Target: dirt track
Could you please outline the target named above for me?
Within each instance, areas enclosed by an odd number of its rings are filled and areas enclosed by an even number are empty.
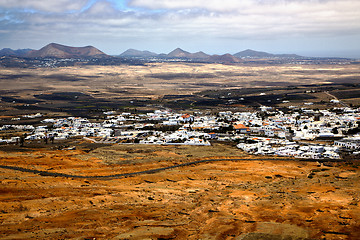
[[[342,239],[360,239],[359,179],[358,162],[322,164],[314,162],[249,160],[251,161],[217,161],[170,169],[165,171],[116,179],[82,179],[45,176],[1,168],[0,227],[0,239],[209,239],[282,239]],[[21,167],[42,171],[55,172],[72,175],[82,175],[101,176],[142,171],[157,168],[161,168],[198,160],[196,152],[192,152],[191,157],[176,156],[177,151],[187,150],[168,147],[158,148],[152,153],[144,154],[149,156],[153,154],[164,155],[163,161],[140,161],[141,151],[150,151],[146,148],[131,149],[136,153],[130,160],[139,162],[126,162],[126,158],[115,164],[105,164],[103,159],[106,154],[115,154],[125,150],[130,152],[131,147],[112,146],[98,149],[99,157],[93,152],[87,153],[81,150],[69,151],[41,150],[1,152],[1,164]],[[223,146],[224,156],[235,157],[227,149]],[[212,151],[207,151],[211,158]],[[239,159],[243,157],[239,152]]]
[[[93,176],[89,175],[81,175],[67,174],[47,171],[43,171],[25,168],[13,166],[0,165],[0,168],[18,171],[22,172],[38,174],[42,176],[64,177],[69,178],[92,179],[117,179],[126,177],[130,177],[138,175],[151,174],[161,172],[167,170],[199,164],[204,163],[214,162],[227,161],[249,161],[249,159],[206,159],[204,160],[199,160],[170,166],[159,168],[142,171],[126,173],[117,174],[109,175],[97,175]],[[276,159],[265,159],[259,159],[262,161],[267,161],[278,160]],[[251,159],[255,161],[258,159]]]

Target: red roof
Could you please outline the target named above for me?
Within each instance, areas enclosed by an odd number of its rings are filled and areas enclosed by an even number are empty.
[[[236,129],[250,129],[243,124],[238,124],[233,126],[235,130]]]

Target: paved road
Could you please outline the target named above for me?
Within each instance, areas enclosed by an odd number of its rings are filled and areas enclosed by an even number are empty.
[[[163,171],[170,169],[178,168],[188,166],[204,163],[214,162],[227,161],[264,161],[279,160],[294,161],[298,161],[295,159],[279,159],[269,158],[267,159],[215,159],[201,160],[180,164],[175,165],[166,167],[147,170],[143,171],[128,173],[117,174],[111,175],[96,176],[84,175],[77,175],[53,172],[36,170],[32,169],[25,168],[13,166],[0,165],[0,168],[11,170],[15,170],[17,171],[31,173],[38,174],[42,176],[63,177],[68,178],[93,179],[102,179],[107,180],[116,179],[134,176],[138,175],[151,174]],[[306,159],[306,161],[322,161],[320,160],[310,159]]]

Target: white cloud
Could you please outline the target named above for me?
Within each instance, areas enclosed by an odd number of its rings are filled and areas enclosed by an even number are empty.
[[[209,29],[209,31],[217,30],[219,35],[224,34],[237,35],[242,37],[247,35],[286,34],[335,34],[346,31],[359,31],[360,27],[360,1],[354,0],[250,0],[224,0],[220,1],[216,0],[133,0],[128,3],[133,7],[146,8],[152,10],[162,10],[167,12],[167,17],[172,16],[170,20],[175,19],[180,19],[173,24],[188,25],[189,29],[194,29],[197,27],[202,30]],[[195,9],[202,9],[207,11],[207,14],[202,15],[190,14]]]
[[[205,9],[212,11],[226,11],[224,12],[232,11],[239,8],[246,8],[250,7],[254,5],[254,0],[244,0],[240,1],[236,0],[224,0],[220,1],[216,0],[131,0],[128,5],[135,7],[139,7],[151,9],[190,9],[194,8]]]
[[[296,1],[276,0],[249,0],[241,1],[235,0],[222,0],[221,4],[216,0],[165,0],[161,1],[153,0],[134,0],[128,3],[132,6],[160,9],[168,8],[168,11],[147,11],[136,9],[123,11],[117,10],[113,4],[107,1],[99,1],[93,4],[86,12],[49,14],[34,13],[18,14],[17,17],[23,21],[26,28],[43,28],[50,27],[53,29],[70,30],[77,29],[73,32],[87,32],[95,34],[94,29],[105,32],[113,32],[117,36],[124,32],[133,34],[134,38],[139,37],[144,37],[148,34],[155,33],[163,36],[190,35],[202,37],[239,38],[268,38],[292,36],[321,35],[327,36],[356,32],[360,32],[360,1],[344,0],[340,1],[330,0],[326,1],[314,0]],[[56,4],[66,5],[67,0],[56,0]],[[72,1],[80,7],[87,1]],[[40,4],[39,1],[30,1],[26,3],[35,7],[35,3]],[[10,6],[10,1],[0,1],[0,6],[6,4]],[[21,0],[12,0],[13,5],[20,4]],[[53,5],[49,3],[41,6],[49,8]],[[214,11],[221,10],[221,12]]]
[[[133,7],[143,8],[151,10],[160,10],[170,12],[181,12],[185,10],[189,10],[200,9],[205,10],[212,14],[218,15],[219,14],[223,15],[224,17],[234,15],[246,17],[250,17],[257,16],[263,19],[272,18],[277,18],[281,19],[285,17],[291,19],[301,22],[305,20],[314,20],[331,21],[331,18],[336,18],[342,21],[346,20],[347,16],[352,16],[356,18],[352,20],[360,20],[360,1],[356,0],[240,0],[169,0],[130,0],[129,5]],[[301,17],[306,17],[311,19],[304,19]],[[253,23],[257,25],[261,23]]]
[[[16,0],[0,0],[0,14],[1,7],[9,9],[3,12],[5,24],[0,25],[0,34],[5,35],[10,31],[11,35],[23,40],[39,39],[46,43],[72,37],[68,41],[85,42],[92,45],[92,41],[97,41],[107,46],[115,46],[123,41],[148,43],[153,42],[163,46],[177,42],[198,42],[205,41],[209,42],[244,41],[279,41],[286,42],[286,39],[313,38],[333,39],[337,36],[346,36],[350,38],[354,35],[359,41],[360,27],[360,1],[350,0],[224,0],[160,0],[130,0],[128,8],[116,8],[114,1],[106,0],[93,1],[81,0],[58,0],[54,1]],[[13,11],[16,7],[24,9],[28,8],[42,10],[39,12]],[[11,39],[9,34],[6,39]]]
[[[51,12],[55,13],[71,11],[78,11],[85,7],[89,0],[46,0],[48,1],[43,0],[0,0],[0,7],[14,9],[29,9],[47,12]]]

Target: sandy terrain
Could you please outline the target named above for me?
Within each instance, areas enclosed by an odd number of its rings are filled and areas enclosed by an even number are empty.
[[[165,94],[187,94],[208,89],[280,86],[307,84],[338,83],[347,82],[358,83],[360,75],[359,65],[241,65],[205,64],[195,63],[155,63],[144,66],[130,66],[126,65],[116,66],[89,66],[54,68],[22,69],[0,68],[0,83],[3,91],[16,93],[21,90],[23,97],[28,98],[35,94],[68,91],[87,93],[95,97],[99,96],[126,97],[156,98]]]
[[[360,207],[358,206],[360,189],[359,162],[345,163],[324,163],[276,160],[268,161],[250,159],[246,161],[235,162],[229,161],[205,163],[154,173],[125,178],[105,180],[52,177],[4,169],[0,169],[1,182],[0,189],[0,239],[212,239],[360,239]],[[203,148],[171,146],[117,145],[98,148],[88,152],[85,148],[76,150],[51,150],[51,148],[15,148],[11,151],[1,148],[0,157],[1,165],[19,166],[32,169],[71,174],[94,176],[138,171],[168,166],[208,158],[243,158],[247,156],[231,146],[219,144]]]
[[[326,109],[339,106],[330,103],[332,94],[347,104],[355,106],[359,106],[360,78],[360,69],[358,64],[340,65],[296,65],[286,64],[280,65],[242,64],[237,65],[190,63],[149,63],[145,65],[93,66],[84,66],[53,68],[0,68],[0,123],[3,119],[6,125],[11,118],[40,112],[50,117],[78,116],[96,118],[104,112],[109,110],[128,111],[152,111],[160,108],[169,108],[178,111],[189,110],[248,111],[253,107],[269,104],[276,107],[285,107],[289,105],[301,105],[306,101],[314,102],[312,108]],[[262,92],[266,92],[266,96],[259,96]],[[284,99],[292,101],[283,104]],[[327,90],[331,95],[325,94]]]

